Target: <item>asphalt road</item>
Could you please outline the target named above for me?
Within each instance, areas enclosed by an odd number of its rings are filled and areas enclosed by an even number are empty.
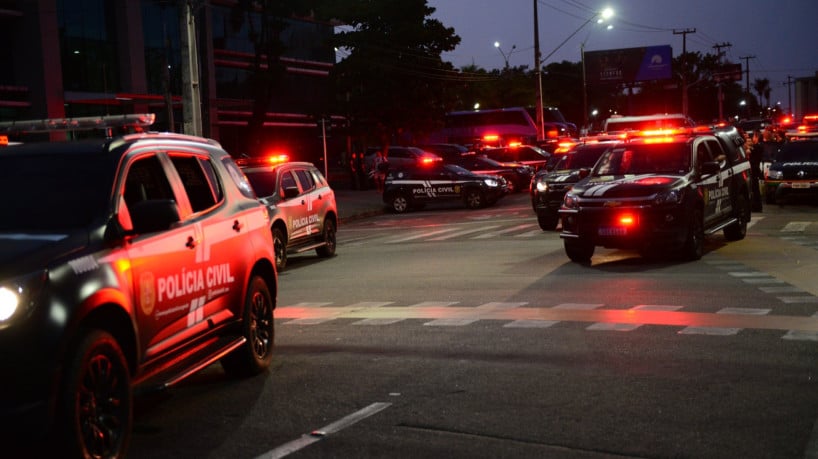
[[[540,232],[526,196],[517,194],[481,211],[433,208],[405,215],[384,215],[348,223],[339,230],[338,256],[322,260],[311,254],[291,257],[287,270],[280,274],[276,328],[277,355],[271,373],[248,380],[228,380],[216,364],[167,393],[139,400],[130,458],[377,457],[527,457],[596,458],[606,457],[787,458],[818,457],[818,370],[818,287],[813,280],[818,260],[818,213],[813,205],[771,207],[754,217],[747,239],[729,244],[718,234],[708,239],[705,257],[695,262],[647,261],[630,252],[599,249],[590,265],[573,264],[565,256],[557,234]]]

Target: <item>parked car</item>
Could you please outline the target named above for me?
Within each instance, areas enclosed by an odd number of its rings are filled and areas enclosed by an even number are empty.
[[[314,250],[319,257],[333,257],[336,252],[336,233],[338,226],[338,216],[335,194],[324,176],[312,163],[302,162],[270,162],[266,157],[237,160],[261,202],[266,205],[270,213],[270,227],[273,238],[277,271],[285,269],[289,255]]]
[[[767,204],[780,203],[792,197],[807,196],[818,196],[818,138],[804,140],[792,140],[783,144],[775,156],[774,160],[767,170],[764,180],[764,191]]]
[[[511,162],[500,162],[487,157],[473,153],[466,153],[453,160],[446,162],[460,166],[479,175],[497,175],[506,179],[508,192],[511,193],[523,191],[529,189],[534,172],[534,168],[526,164]]]
[[[417,147],[405,146],[389,146],[386,158],[389,164],[389,168],[401,168],[417,166],[422,164],[443,161],[440,156]],[[382,151],[382,149],[377,147],[369,147],[364,160],[368,171],[374,167],[375,156],[377,151]]]
[[[507,193],[505,179],[499,176],[479,175],[453,164],[434,163],[425,166],[395,169],[391,169],[386,178],[383,201],[393,212],[402,213],[414,208],[420,208],[430,203],[461,202],[469,209],[478,209],[495,203]]]

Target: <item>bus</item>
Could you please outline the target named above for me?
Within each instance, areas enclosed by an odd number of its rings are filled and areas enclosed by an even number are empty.
[[[466,145],[477,145],[491,147],[501,147],[515,144],[538,145],[538,131],[536,123],[530,112],[524,107],[511,107],[509,108],[451,112],[446,115],[445,122],[445,127],[432,136],[431,143],[452,143]],[[549,107],[544,110],[545,141],[552,139],[555,141],[560,137],[572,136],[575,126],[567,122],[557,108]]]

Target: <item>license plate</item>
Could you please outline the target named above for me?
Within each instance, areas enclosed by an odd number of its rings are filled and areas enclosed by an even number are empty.
[[[603,236],[623,236],[627,235],[627,228],[623,227],[600,227],[598,230],[598,235]]]
[[[803,189],[810,188],[810,183],[800,183],[796,182],[798,183],[792,183],[792,188],[797,189]]]

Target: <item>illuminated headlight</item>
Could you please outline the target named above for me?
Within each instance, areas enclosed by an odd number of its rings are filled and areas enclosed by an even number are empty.
[[[546,192],[548,189],[548,185],[546,181],[544,180],[537,180],[536,183],[536,190],[539,192]]]
[[[783,171],[770,169],[768,172],[767,178],[773,180],[782,180],[783,178]]]
[[[681,202],[682,196],[681,190],[671,190],[660,193],[655,197],[654,202],[657,205],[672,204],[676,204]]]
[[[25,314],[27,310],[34,306],[39,293],[41,292],[47,275],[45,271],[41,271],[30,275],[13,279],[9,279],[0,286],[0,328],[15,321],[18,316]]]
[[[0,287],[0,324],[11,318],[17,310],[20,304],[20,297],[19,292],[14,291],[6,287]]]
[[[499,182],[497,180],[493,179],[484,179],[484,183],[488,186],[491,187],[495,187],[499,186]]]
[[[563,207],[567,209],[579,209],[579,200],[577,196],[570,192],[565,195],[563,203]]]

